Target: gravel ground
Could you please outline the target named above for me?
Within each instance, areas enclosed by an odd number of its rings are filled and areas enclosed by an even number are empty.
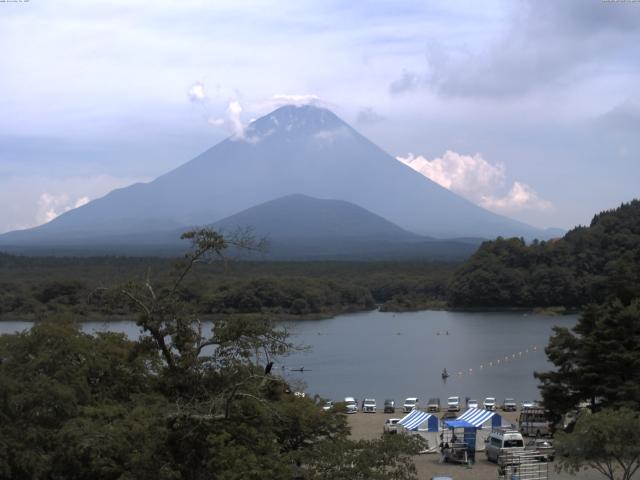
[[[415,456],[415,462],[418,472],[418,478],[422,480],[428,480],[435,476],[448,476],[455,480],[497,480],[497,468],[495,464],[486,460],[483,453],[477,456],[476,463],[470,467],[464,465],[440,463],[440,454],[426,454]],[[351,438],[356,439],[376,439],[382,434],[385,418],[402,418],[404,415],[398,411],[396,414],[386,414],[380,413],[370,414],[358,413],[346,416],[351,427]],[[598,472],[592,471],[584,472],[576,476],[569,475],[564,473],[560,474],[556,473],[553,467],[556,463],[550,463],[549,468],[549,478],[556,480],[572,480],[577,479],[592,480],[605,479]],[[516,423],[518,412],[498,412],[502,415],[504,423]],[[640,478],[637,474],[634,479]]]

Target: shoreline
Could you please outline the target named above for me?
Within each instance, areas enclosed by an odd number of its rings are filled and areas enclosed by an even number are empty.
[[[436,307],[395,310],[382,309],[383,303],[372,308],[360,309],[347,309],[337,312],[316,313],[300,315],[268,313],[259,313],[237,314],[233,313],[221,314],[203,314],[199,317],[204,321],[212,321],[216,318],[223,318],[228,316],[271,317],[270,320],[277,322],[311,322],[332,319],[341,316],[355,314],[363,314],[377,311],[386,314],[398,314],[435,311],[457,313],[518,313],[552,317],[560,317],[582,313],[582,309],[570,309],[563,307],[537,307],[533,308],[511,307],[489,308],[472,308]],[[106,323],[129,321],[133,321],[138,314],[134,312],[129,315],[103,315],[92,313],[84,315],[83,321],[71,318],[69,320],[79,323],[97,322]],[[36,318],[32,315],[20,315],[0,314],[0,323],[7,322],[24,322],[37,323],[51,320],[51,318]],[[72,318],[76,314],[64,312],[51,313],[51,317],[70,315]]]

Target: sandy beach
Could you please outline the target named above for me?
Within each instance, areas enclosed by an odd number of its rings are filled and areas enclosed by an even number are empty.
[[[418,479],[427,480],[437,476],[448,476],[455,480],[497,480],[497,469],[496,464],[486,460],[485,456],[482,452],[476,459],[476,463],[471,466],[441,463],[439,454],[428,454],[418,455],[414,458],[418,473]],[[405,415],[398,411],[394,414],[385,414],[381,413],[367,414],[360,412],[346,416],[351,427],[351,438],[356,439],[376,439],[382,434],[384,421],[388,418],[401,418]],[[583,472],[576,476],[569,475],[565,473],[556,473],[554,461],[549,466],[549,478],[561,480],[579,479],[596,480],[603,477],[598,473],[593,471]],[[518,417],[518,412],[503,412],[498,412],[503,418],[503,423],[515,423]],[[635,478],[640,478],[636,474]]]

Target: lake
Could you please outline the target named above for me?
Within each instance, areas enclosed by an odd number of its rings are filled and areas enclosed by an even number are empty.
[[[407,396],[417,396],[424,401],[433,396],[440,397],[444,403],[448,395],[476,398],[481,401],[487,396],[496,396],[499,403],[506,397],[514,397],[517,401],[539,399],[536,381],[532,372],[548,370],[551,366],[543,352],[554,325],[570,327],[578,320],[576,316],[553,317],[519,312],[463,312],[429,311],[398,313],[373,311],[339,316],[331,319],[282,323],[290,332],[293,343],[312,347],[309,351],[297,352],[280,360],[273,369],[293,383],[305,382],[307,392],[319,394],[326,398],[339,399],[348,396],[376,398],[380,406],[385,398],[393,398],[400,404]],[[131,338],[136,338],[140,332],[134,322],[89,322],[82,325],[86,332],[110,330],[125,333]],[[14,332],[30,327],[30,322],[0,322],[0,333]],[[444,382],[440,377],[445,367],[451,376]],[[290,371],[304,366],[305,372]]]

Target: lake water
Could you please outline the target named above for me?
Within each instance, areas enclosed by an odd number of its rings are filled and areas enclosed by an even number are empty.
[[[273,369],[295,383],[304,382],[308,393],[317,393],[326,398],[339,399],[348,396],[377,398],[380,405],[385,398],[393,398],[400,404],[407,396],[416,396],[425,401],[433,395],[443,400],[450,395],[475,398],[481,401],[487,396],[496,396],[500,403],[504,397],[513,397],[520,401],[540,398],[533,372],[547,370],[552,366],[547,362],[544,350],[554,325],[572,327],[578,319],[574,316],[554,317],[520,313],[422,311],[406,313],[390,313],[374,311],[339,316],[332,319],[284,323],[294,343],[312,347],[309,351],[297,352],[280,360]],[[134,322],[88,322],[82,328],[88,332],[108,330],[126,333],[131,338],[136,338],[140,332]],[[29,322],[0,322],[0,333],[14,332],[31,327]],[[444,367],[451,376],[445,382],[440,378]],[[304,366],[304,372],[291,371]]]

